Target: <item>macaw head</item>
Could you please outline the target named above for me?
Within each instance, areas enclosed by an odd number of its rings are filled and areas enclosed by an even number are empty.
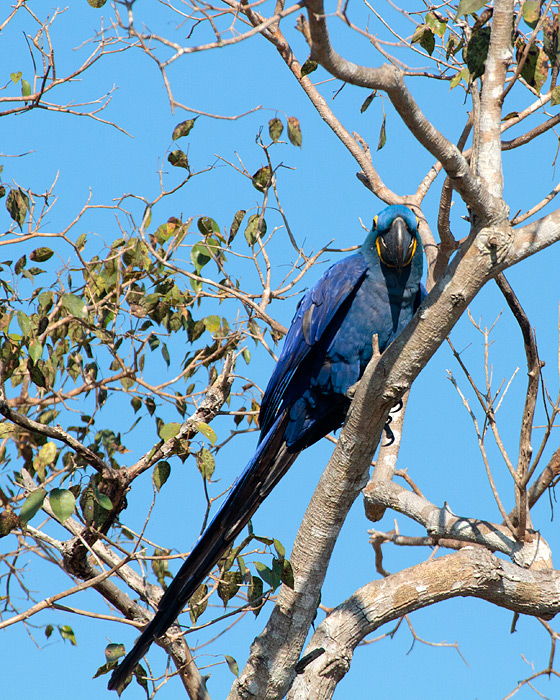
[[[375,216],[372,231],[375,235],[375,246],[380,259],[385,265],[391,268],[395,268],[399,275],[412,261],[418,246],[418,218],[409,208],[402,205],[394,205],[388,207]]]

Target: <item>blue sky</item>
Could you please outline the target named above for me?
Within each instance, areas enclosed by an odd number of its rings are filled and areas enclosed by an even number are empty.
[[[273,115],[299,117],[304,147],[277,146],[273,156],[287,166],[279,181],[281,200],[296,238],[314,251],[333,238],[335,247],[349,247],[364,239],[360,219],[368,225],[383,205],[356,180],[357,164],[316,113],[272,46],[257,37],[247,43],[192,55],[176,63],[169,74],[178,100],[201,110],[228,115],[241,114],[261,104],[263,108],[234,122],[201,117],[182,146],[196,170],[216,164],[218,155],[233,162],[237,152],[251,173],[263,163],[254,137]],[[57,100],[93,99],[118,86],[103,117],[118,122],[132,137],[83,117],[37,111],[3,119],[0,146],[3,181],[42,192],[59,173],[56,190],[59,200],[45,228],[54,232],[69,222],[91,193],[93,203],[106,204],[129,192],[151,199],[159,192],[158,169],[162,166],[167,187],[178,183],[182,174],[166,163],[175,124],[193,115],[178,111],[172,115],[156,65],[135,49],[104,58],[77,82],[58,90]],[[417,642],[408,654],[413,639],[403,626],[394,638],[357,649],[351,670],[334,697],[430,697],[434,700],[483,700],[504,697],[531,669],[545,666],[549,651],[548,637],[537,621],[522,617],[513,636],[510,632],[512,614],[480,601],[457,599],[412,615],[417,635],[434,642],[457,642],[468,666],[453,649],[437,649]],[[448,347],[441,347],[412,388],[399,466],[408,469],[429,500],[463,515],[499,521],[468,416],[445,372],[450,368],[474,406],[473,398]],[[107,697],[106,678],[92,680],[108,641],[133,644],[135,630],[52,611],[32,618],[31,624],[71,624],[77,636],[77,648],[54,637],[46,643],[42,629],[33,632],[37,645],[21,624],[1,632],[3,686],[14,699],[40,694],[65,699]],[[507,275],[535,327],[550,394],[558,392],[558,249],[554,247],[519,265]],[[491,356],[496,386],[520,367],[503,407],[502,435],[515,458],[526,379],[520,333],[495,285],[491,282],[470,306],[473,316],[489,327],[504,309],[495,330]],[[225,165],[195,179],[153,212],[159,223],[171,216],[211,216],[225,229],[238,209],[253,207],[260,199],[250,183]],[[252,521],[256,531],[279,538],[288,550],[332,445],[325,442],[305,452]],[[343,530],[323,591],[323,604],[333,607],[377,575],[367,536],[368,522],[358,499]],[[174,469],[172,488],[163,488],[151,522],[151,536],[181,551],[188,550],[198,535],[197,505],[193,495],[201,492],[195,468]],[[536,145],[504,154],[506,197],[512,212],[531,206],[555,186],[556,135],[548,134]],[[374,155],[374,164],[388,185],[401,194],[413,192],[433,160],[406,132],[386,99],[387,145]],[[112,10],[93,11],[85,1],[73,4],[54,24],[53,43],[59,50],[58,75],[75,66],[90,48],[75,49],[93,35],[102,14],[109,19]],[[469,110],[460,87],[450,93],[448,85],[417,78],[407,81],[421,107],[448,138],[457,139]],[[357,130],[375,149],[382,118],[380,97],[361,115],[360,106],[369,92],[347,86],[334,98],[340,84],[333,81],[322,87],[323,94],[349,131]],[[243,665],[249,645],[266,620],[266,610],[255,620],[252,613],[212,647],[208,663],[220,662],[227,653]],[[8,84],[10,72],[32,70],[22,33],[35,31],[27,21],[13,21],[1,36],[4,72],[0,84]],[[477,379],[483,378],[483,345],[481,336],[464,317],[451,334],[454,344]],[[241,439],[234,450],[220,452],[217,471],[223,485],[231,483],[253,453],[255,435]],[[45,563],[30,558],[26,582],[45,596],[69,586],[69,580]],[[346,28],[332,30],[337,49],[352,60],[373,64],[380,59],[366,40],[357,40]],[[103,212],[85,219],[72,235],[87,232],[90,242],[119,236],[113,217]],[[151,499],[150,476],[130,495],[128,513],[132,523],[141,524]],[[392,572],[426,558],[427,551],[385,547],[385,567]],[[160,32],[173,32],[174,24],[152,3],[138,2],[138,17]],[[535,512],[535,522],[553,549],[560,543],[546,497]],[[208,688],[214,698],[224,697],[233,678],[224,663],[212,669]],[[270,373],[273,361],[262,353],[246,370],[262,387]],[[495,476],[511,508],[512,489],[498,456],[491,448]],[[465,208],[456,196],[451,225],[457,237],[466,236]],[[96,594],[88,592],[71,601],[77,608],[108,611]],[[279,280],[291,254],[279,238],[274,260]],[[157,438],[148,431],[135,439],[130,464]],[[424,213],[435,230],[439,186],[425,201]],[[279,320],[289,324],[295,299],[271,307]],[[506,112],[529,104],[529,94],[513,90]],[[539,680],[536,687],[551,698],[558,694],[558,681]],[[183,689],[175,681],[161,690],[160,699],[180,697]],[[302,36],[289,29],[298,58],[308,55]],[[397,515],[402,534],[421,534],[421,529]],[[164,653],[156,648],[150,653],[155,669],[163,669]],[[387,514],[378,529],[392,530],[394,516]],[[326,269],[322,264],[310,273],[307,286]],[[143,697],[141,688],[131,686],[125,697]],[[143,207],[130,201],[131,210],[139,217]],[[526,687],[516,697],[535,697]],[[554,434],[546,457],[557,447]],[[5,229],[10,224],[7,212],[2,212]],[[37,245],[20,245],[21,254]],[[19,89],[9,84],[2,94]],[[285,22],[291,29],[296,15]],[[319,69],[316,79],[328,77]]]

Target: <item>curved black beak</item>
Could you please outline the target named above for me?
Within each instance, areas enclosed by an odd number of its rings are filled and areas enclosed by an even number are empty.
[[[409,230],[404,221],[401,217],[397,217],[393,222],[389,231],[389,237],[391,238],[394,248],[394,264],[400,274],[404,266],[411,238]]]
[[[399,275],[404,267],[410,264],[416,248],[416,238],[409,229],[404,219],[399,216],[394,219],[389,229],[378,237],[377,247],[380,258],[388,266],[396,269]]]

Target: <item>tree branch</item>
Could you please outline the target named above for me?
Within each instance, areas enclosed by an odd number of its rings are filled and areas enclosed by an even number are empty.
[[[312,58],[321,64],[327,71],[340,80],[358,86],[385,91],[402,119],[416,139],[435,157],[441,162],[447,173],[453,181],[453,185],[468,205],[484,223],[495,222],[503,219],[502,202],[493,199],[472,172],[463,156],[454,144],[447,140],[431,123],[422,112],[405,85],[402,71],[394,66],[386,64],[379,68],[364,67],[343,59],[331,46],[326,24],[323,0],[307,0],[310,32],[312,42],[311,51]]]
[[[482,545],[494,552],[500,552],[511,558],[514,563],[525,568],[552,568],[550,549],[547,544],[538,534],[533,532],[526,542],[521,542],[512,536],[508,528],[487,521],[455,515],[446,504],[440,508],[414,493],[393,482],[370,482],[363,492],[366,503],[390,508],[409,517],[425,527],[428,533],[437,542],[441,538],[452,539]]]
[[[482,599],[515,612],[550,619],[560,611],[560,571],[531,571],[499,559],[485,550],[465,548],[457,552],[422,563],[366,585],[332,611],[318,627],[304,653],[317,655],[296,679],[289,695],[290,700],[326,700],[331,697],[338,683],[349,669],[354,650],[360,641],[384,624],[417,610],[451,598],[470,596]]]

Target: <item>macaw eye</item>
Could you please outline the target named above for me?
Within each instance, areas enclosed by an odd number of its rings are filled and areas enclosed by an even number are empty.
[[[414,237],[408,247],[407,253],[404,262],[405,265],[408,265],[411,261],[414,256],[416,249],[417,242],[416,237]]]
[[[379,235],[376,240],[376,246],[379,257],[385,264],[392,267],[391,256],[389,249],[383,237]]]

